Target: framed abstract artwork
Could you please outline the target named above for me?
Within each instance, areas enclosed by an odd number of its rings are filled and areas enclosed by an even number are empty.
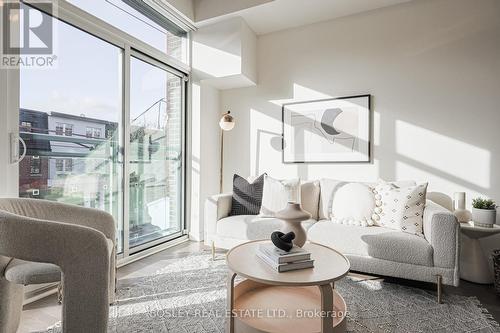
[[[283,163],[333,163],[338,162],[351,163],[370,162],[371,113],[370,108],[371,95],[352,96],[284,104],[282,110],[283,132]]]

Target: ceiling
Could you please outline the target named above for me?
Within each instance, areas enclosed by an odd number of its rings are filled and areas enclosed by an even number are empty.
[[[217,22],[225,19],[229,17],[239,16],[243,17],[256,34],[260,35],[314,23],[384,7],[412,1],[413,0],[285,0],[263,1],[259,4],[248,8],[248,0],[233,0],[232,12],[224,13],[223,9],[219,10],[219,16],[209,17],[212,15],[206,15],[209,10],[213,10],[214,6],[223,5],[225,1],[221,0],[195,0],[199,3],[195,8],[195,19],[199,18],[202,20],[197,20],[196,25],[201,26]],[[241,10],[235,4],[239,1],[242,3]],[[207,12],[201,12],[205,9]]]

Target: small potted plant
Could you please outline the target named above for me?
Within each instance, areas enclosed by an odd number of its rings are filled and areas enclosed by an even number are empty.
[[[472,200],[472,214],[475,225],[486,227],[492,227],[496,222],[496,209],[497,207],[494,201],[490,199],[484,199],[479,197]]]

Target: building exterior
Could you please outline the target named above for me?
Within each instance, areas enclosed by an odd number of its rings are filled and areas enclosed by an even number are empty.
[[[20,115],[19,130],[21,138],[25,141],[27,150],[25,158],[20,161],[19,166],[19,192],[21,197],[33,197],[43,195],[47,192],[49,174],[48,159],[43,156],[51,151],[50,141],[41,140],[37,139],[37,135],[48,135],[48,114],[37,110],[20,109]]]
[[[27,151],[26,156],[20,163],[20,196],[63,201],[107,210],[109,203],[111,189],[115,188],[112,183],[116,174],[113,150],[118,150],[118,143],[114,136],[118,123],[97,119],[56,112],[46,113],[40,111],[21,109],[19,123],[21,136],[27,144]]]
[[[113,184],[114,180],[113,175],[116,175],[116,166],[112,159],[116,155],[112,151],[118,149],[118,141],[114,141],[114,133],[117,128],[117,123],[91,118],[56,112],[51,112],[48,118],[48,130],[52,137],[51,144],[51,153],[52,157],[49,162],[49,187],[60,190],[64,196],[72,198],[76,204],[107,210],[109,191],[114,188]]]
[[[20,182],[19,196],[60,201],[104,210],[120,217],[122,194],[122,163],[118,161],[120,157],[119,124],[115,122],[58,112],[45,112],[33,110],[20,109],[19,131],[27,146],[27,154],[19,164]],[[179,231],[180,208],[181,156],[182,142],[180,137],[182,129],[181,106],[181,87],[178,79],[173,78],[167,82],[169,88],[167,98],[159,100],[157,104],[142,113],[138,118],[131,120],[129,181],[130,185],[129,219],[130,245],[134,246]]]

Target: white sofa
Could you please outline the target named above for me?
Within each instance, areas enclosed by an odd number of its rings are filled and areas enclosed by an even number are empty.
[[[317,182],[303,185],[301,195],[303,209],[311,213],[312,219],[302,223],[308,231],[308,240],[335,248],[347,256],[350,261],[352,270],[362,272],[428,282],[437,282],[436,276],[440,276],[444,284],[458,286],[459,282],[458,256],[459,252],[459,225],[452,213],[434,202],[427,200],[423,216],[423,226],[424,238],[388,228],[375,226],[369,227],[354,226],[334,223],[327,219],[328,213],[335,190],[334,184],[341,184],[346,182],[322,180]],[[246,241],[260,239],[269,239],[271,232],[281,229],[282,221],[272,218],[262,218],[257,215],[246,215],[230,216],[232,194],[219,194],[207,198],[205,205],[204,227],[205,233],[205,244],[220,248],[229,249]],[[401,187],[409,182],[396,182]]]

